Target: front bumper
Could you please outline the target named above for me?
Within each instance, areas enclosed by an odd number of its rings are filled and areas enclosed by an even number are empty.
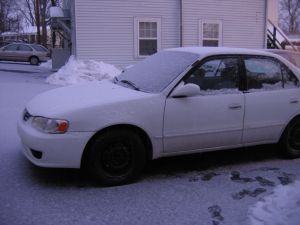
[[[31,126],[31,121],[26,121],[25,123],[22,119],[18,121],[18,132],[22,142],[23,146],[23,152],[26,157],[34,164],[38,166],[44,167],[63,168],[80,168],[81,164],[81,158],[85,147],[88,141],[94,133],[92,132],[69,132],[62,134],[49,134],[38,131]],[[37,155],[35,151],[40,152],[41,157],[37,157]]]

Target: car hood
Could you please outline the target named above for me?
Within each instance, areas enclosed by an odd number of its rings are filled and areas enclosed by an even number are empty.
[[[28,103],[26,107],[29,113],[34,116],[42,116],[52,118],[56,118],[76,111],[81,109],[85,109],[92,108],[96,106],[112,104],[118,104],[118,102],[121,102],[139,99],[153,94],[138,91],[128,88],[117,85],[109,81],[102,81],[100,82],[92,82],[94,83],[76,85],[54,89],[43,93],[36,96]]]

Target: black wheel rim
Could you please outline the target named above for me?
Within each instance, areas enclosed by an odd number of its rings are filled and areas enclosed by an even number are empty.
[[[300,124],[298,124],[294,125],[294,126],[290,128],[289,137],[288,136],[290,146],[294,149],[298,151],[300,151]]]
[[[35,65],[38,64],[38,60],[36,58],[32,58],[31,60],[31,64]]]
[[[113,143],[106,146],[106,148],[102,149],[101,152],[101,164],[104,170],[108,175],[113,176],[121,176],[127,174],[131,167],[132,161],[132,149],[129,143],[123,142],[116,142],[118,143]]]

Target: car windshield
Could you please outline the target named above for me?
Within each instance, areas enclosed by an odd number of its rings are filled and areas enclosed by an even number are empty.
[[[38,45],[32,45],[30,46],[36,50],[36,51],[43,52],[47,52],[48,51],[45,47]]]
[[[195,62],[199,58],[199,54],[185,52],[175,51],[162,51],[151,56],[125,71],[116,78],[115,82],[120,85],[133,88],[133,89],[152,93],[159,93],[165,88],[180,74],[189,66]]]

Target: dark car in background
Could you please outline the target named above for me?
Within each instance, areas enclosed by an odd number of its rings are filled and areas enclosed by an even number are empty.
[[[42,62],[46,61],[50,59],[50,52],[48,49],[41,45],[36,44],[18,43],[12,43],[0,48],[0,60],[9,61],[29,62],[32,65],[37,65],[41,62]]]

